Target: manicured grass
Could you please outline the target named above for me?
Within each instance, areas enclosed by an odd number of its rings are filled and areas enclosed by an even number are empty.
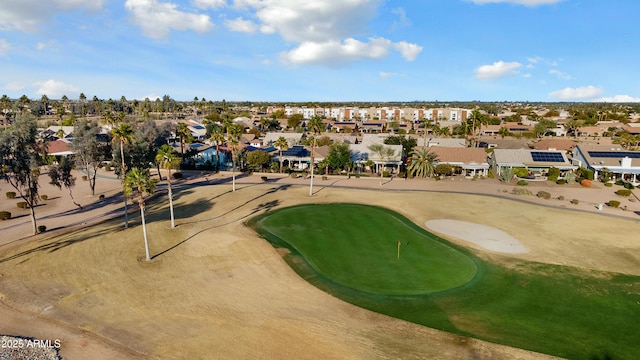
[[[640,352],[640,343],[637,339],[640,330],[640,277],[590,271],[574,268],[512,260],[508,264],[499,265],[482,261],[465,250],[445,242],[391,211],[363,205],[329,204],[299,206],[272,212],[251,221],[250,225],[276,246],[289,248],[293,251],[285,259],[303,277],[320,288],[353,304],[392,316],[446,331],[525,349],[573,359],[634,359]],[[415,258],[428,257],[430,251],[441,251],[455,262],[436,263],[438,268],[428,268],[428,277]],[[397,231],[406,231],[405,236],[411,239],[401,250],[401,261],[412,262],[407,268],[400,266],[395,251]],[[437,279],[438,286],[425,286],[421,279]],[[462,276],[451,269],[461,265],[465,269]],[[452,278],[447,291],[442,278]],[[420,250],[408,251],[416,243],[421,243]],[[379,250],[361,250],[364,246]],[[341,246],[342,241],[351,245]]]
[[[315,270],[337,283],[366,292],[397,295],[422,294],[450,289],[464,284],[472,279],[476,273],[476,265],[469,257],[418,228],[397,214],[378,207],[347,204],[309,205],[285,209],[261,220],[260,225],[264,230],[283,239],[306,259]],[[398,240],[400,240],[400,249],[398,257]]]

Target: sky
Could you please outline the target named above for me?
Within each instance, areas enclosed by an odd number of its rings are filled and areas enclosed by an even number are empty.
[[[0,93],[16,99],[21,96],[78,99],[80,94],[101,99],[153,99],[167,95],[179,101],[205,100],[288,102],[481,101],[580,102],[640,102],[640,28],[637,24],[640,0],[210,0],[3,0],[0,9]]]

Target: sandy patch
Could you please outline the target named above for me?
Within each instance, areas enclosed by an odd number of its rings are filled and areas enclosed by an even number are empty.
[[[454,220],[441,219],[437,220],[432,220],[425,222],[425,226],[429,229],[442,234],[472,243],[490,251],[513,254],[521,254],[528,253],[528,249],[515,238],[501,230],[486,225]]]

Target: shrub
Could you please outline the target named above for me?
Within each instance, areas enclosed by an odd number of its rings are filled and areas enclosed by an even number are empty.
[[[608,203],[609,206],[614,208],[618,208],[620,204],[620,202],[615,200],[610,200]]]
[[[383,172],[383,177],[389,177],[389,171],[385,170]]]
[[[27,203],[23,201],[17,203],[17,207],[21,209],[26,209],[27,207]]]
[[[621,186],[623,186],[625,183],[621,180],[620,179],[616,181],[615,184]]]
[[[41,199],[45,201],[48,199],[48,195],[44,194],[40,196]]]
[[[488,173],[488,177],[489,179],[493,179],[495,176],[493,172],[494,171],[489,171]]]
[[[532,195],[532,192],[526,189],[521,189],[523,188],[517,189],[519,188],[514,188],[512,192],[515,195]]]
[[[586,168],[581,168],[578,170],[580,174],[580,177],[582,177],[589,180],[594,180],[594,173],[593,171]]]
[[[608,182],[603,185],[606,187],[611,187],[614,185],[612,183]]]
[[[591,187],[592,185],[592,181],[587,179],[584,179],[580,182],[581,186],[586,187]]]
[[[567,183],[568,182],[564,179],[558,179],[556,182],[556,184],[563,185]]]
[[[102,201],[104,201],[105,197],[105,196],[104,194],[100,194],[99,196],[99,200]]]
[[[527,186],[528,184],[528,182],[524,180],[519,180],[517,183],[518,186]]]
[[[540,198],[549,199],[551,198],[551,194],[548,192],[544,191],[540,191],[535,195]]]
[[[175,179],[181,179],[183,178],[183,174],[179,172],[175,172],[177,173],[173,173],[172,176]]]
[[[42,225],[40,225],[37,227],[38,233],[42,233],[46,231],[46,226]]]
[[[620,196],[630,196],[631,194],[631,190],[627,189],[619,189],[621,190],[617,190],[615,193]]]
[[[558,200],[563,200],[566,198],[562,195],[560,195],[559,197],[558,195]]]
[[[559,168],[551,167],[548,171],[548,180],[553,182],[557,181],[559,176],[560,176],[560,170]]]
[[[625,183],[624,186],[627,189],[634,189],[634,186],[630,183]]]
[[[87,181],[88,180],[88,176],[87,175],[83,175],[82,178],[83,181]]]
[[[11,219],[11,213],[7,211],[0,211],[0,220],[6,220]]]
[[[529,176],[529,172],[528,169],[524,168],[514,168],[514,175],[520,178],[525,178]]]
[[[6,193],[6,197],[9,199],[15,199],[16,195],[16,192],[11,191]]]
[[[570,201],[572,204],[576,204],[575,205],[579,204],[579,200],[577,199],[573,199]]]

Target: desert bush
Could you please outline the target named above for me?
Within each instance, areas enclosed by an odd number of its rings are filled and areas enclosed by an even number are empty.
[[[48,195],[44,194],[40,196],[41,199],[45,201],[48,199]]]
[[[383,174],[383,177],[389,177],[390,173],[389,175],[389,171],[385,170],[384,170],[382,174]]]
[[[559,197],[558,195],[558,200],[563,200],[566,198],[562,195],[560,195]]]
[[[609,206],[614,208],[618,208],[620,204],[620,202],[615,200],[610,200],[608,203]]]
[[[15,199],[16,195],[16,192],[10,191],[11,192],[6,192],[6,197],[9,199]]]
[[[592,181],[587,179],[584,179],[580,182],[581,186],[586,187],[592,187]]]
[[[604,186],[607,187],[612,187],[613,185],[612,183],[608,182],[604,183]]]
[[[11,213],[7,211],[0,211],[0,220],[6,220],[11,219]]]
[[[634,189],[634,186],[630,183],[625,183],[624,186],[625,188],[631,190],[629,189]]]
[[[82,175],[82,179],[83,181],[87,181],[88,180],[88,176],[86,175]]]
[[[575,205],[579,204],[579,200],[577,199],[573,199],[570,201],[572,204],[576,204]]]
[[[40,225],[37,227],[38,233],[42,233],[46,231],[46,226],[42,225]]]
[[[551,198],[551,194],[548,192],[544,191],[540,191],[535,195],[540,198],[549,199]]]
[[[627,189],[619,189],[621,190],[617,190],[615,193],[620,196],[630,196],[631,194],[631,190]]]
[[[528,182],[524,180],[519,180],[517,183],[518,186],[527,186],[528,184]]]
[[[567,183],[568,182],[564,179],[558,179],[556,182],[556,184],[563,185]]]
[[[532,195],[532,192],[526,189],[520,188],[514,188],[512,191],[513,194],[516,195]]]
[[[181,179],[183,178],[183,174],[179,172],[175,172],[177,173],[173,173],[172,176],[175,179]]]
[[[17,203],[17,207],[21,209],[26,209],[27,207],[27,203],[23,201]]]
[[[620,179],[616,181],[615,184],[616,185],[623,186],[625,183],[621,180]]]

